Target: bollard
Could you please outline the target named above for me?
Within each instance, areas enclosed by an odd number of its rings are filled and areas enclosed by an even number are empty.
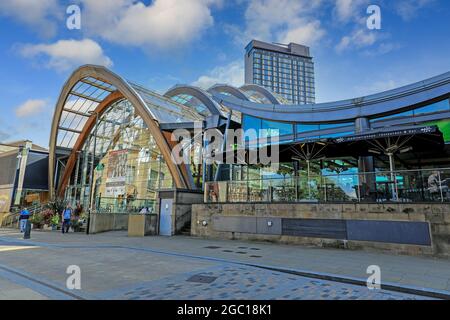
[[[24,239],[30,239],[31,233],[31,222],[28,220],[27,219],[24,235]]]

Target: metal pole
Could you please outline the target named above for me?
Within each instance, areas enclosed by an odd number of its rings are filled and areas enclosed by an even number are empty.
[[[394,171],[395,169],[395,165],[393,153],[388,153],[390,167],[390,171],[391,179],[394,183],[393,194],[393,200],[398,201],[398,190],[396,176]]]
[[[98,114],[99,113],[95,112],[96,119],[95,121],[94,142],[93,150],[92,155],[92,159],[90,177],[90,193],[89,204],[88,219],[86,231],[86,234],[89,234],[90,230],[90,225],[91,213],[93,210],[93,199],[94,194],[93,189],[94,185],[93,181],[94,177],[94,168],[96,148],[96,142],[98,127]]]
[[[218,181],[218,180],[220,176],[222,165],[222,163],[226,163],[227,151],[228,153],[227,144],[227,133],[230,128],[231,122],[232,113],[230,110],[227,121],[226,126],[223,137],[222,152],[222,161],[218,163],[217,169],[214,181]],[[224,161],[223,157],[225,153],[225,159]],[[231,180],[231,176],[230,179],[228,180]],[[233,152],[234,154],[234,149]]]
[[[441,202],[443,203],[444,202],[444,198],[443,194],[442,185],[440,173],[440,171],[438,171],[438,176],[439,186],[441,198]]]
[[[311,192],[310,175],[310,160],[308,160],[310,159],[306,160],[307,166],[307,182],[308,186],[309,200],[311,200]]]
[[[205,151],[207,150],[208,142],[206,139],[206,134],[203,135],[202,144],[203,144],[202,149],[202,181],[202,191],[205,191],[206,181],[207,180],[206,177],[207,164],[206,153]],[[208,195],[207,195],[208,197],[210,196]]]
[[[78,196],[77,198],[78,192],[78,178],[80,163],[80,153],[81,152],[77,151],[77,162],[75,172],[75,179],[74,183],[75,193],[75,200],[78,201]],[[81,198],[81,193],[80,196]]]

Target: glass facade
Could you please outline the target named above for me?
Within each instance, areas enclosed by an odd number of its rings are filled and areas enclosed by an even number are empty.
[[[251,69],[259,81],[228,91],[246,102],[212,98],[213,92],[190,87],[177,86],[176,90],[163,96],[131,82],[123,83],[127,90],[117,81],[104,75],[105,82],[92,77],[73,80],[66,96],[59,102],[52,130],[49,176],[56,177],[51,189],[73,203],[80,202],[87,209],[93,202],[95,211],[120,213],[139,212],[145,207],[154,212],[158,191],[175,187],[199,190],[210,182],[232,181],[225,193],[234,201],[292,201],[314,200],[359,201],[368,198],[370,191],[372,199],[398,199],[402,187],[411,181],[411,186],[404,189],[416,196],[413,186],[419,176],[408,173],[418,167],[428,169],[448,166],[448,146],[442,143],[441,132],[445,142],[450,142],[449,100],[447,99],[412,109],[411,105],[400,105],[396,111],[389,106],[377,106],[372,114],[356,119],[356,124],[366,128],[365,120],[369,120],[374,133],[366,138],[367,146],[356,136],[349,139],[332,139],[354,134],[356,112],[350,114],[348,120],[330,115],[326,117],[317,116],[303,118],[290,116],[289,110],[283,110],[283,100],[288,99],[297,104],[314,102],[314,73],[312,60],[306,52],[305,57],[280,53],[253,48],[248,53],[252,59]],[[192,122],[201,122],[204,126],[224,133],[226,128],[265,131],[265,135],[281,139],[263,139],[256,147],[279,142],[280,156],[276,161],[279,166],[254,165],[236,158],[239,164],[228,164],[217,161],[213,164],[191,162],[191,166],[179,167],[170,161],[166,163],[161,151],[168,157],[172,145],[164,138],[176,128],[192,129]],[[413,128],[436,124],[440,131],[430,128],[420,128],[411,140],[398,136],[394,160],[386,151],[392,149],[391,140],[384,137],[396,136],[398,132],[378,129],[385,127],[409,126]],[[200,154],[204,150],[203,139],[196,141],[186,141],[191,158]],[[322,124],[301,123],[308,120],[329,122]],[[249,103],[246,98],[253,102],[272,105],[259,106]],[[388,113],[398,113],[376,118],[375,114]],[[443,182],[449,183],[450,177],[446,174]],[[391,188],[392,198],[387,197],[387,190]],[[248,112],[267,119],[248,116]],[[398,178],[393,177],[393,171],[399,171]],[[249,150],[256,146],[248,142]],[[223,145],[217,147],[218,152],[224,149]],[[236,151],[234,142],[229,142]],[[272,110],[277,117],[271,117]]]
[[[264,87],[280,95],[292,103],[297,104],[311,104],[315,103],[315,87],[314,64],[311,58],[297,56],[274,52],[264,50],[255,48],[250,53],[253,59],[252,74],[253,72],[253,83]]]
[[[89,189],[91,176],[93,178],[93,196],[95,200],[96,210],[100,212],[138,212],[144,207],[148,207],[150,212],[153,212],[158,189],[173,188],[172,177],[154,139],[145,123],[126,99],[112,105],[101,117],[87,140],[78,156],[78,160],[66,191],[66,198],[73,202],[80,201],[85,208],[89,207],[89,201],[91,193]]]
[[[374,122],[384,120],[388,120],[397,118],[408,117],[417,117],[429,114],[437,113],[442,112],[450,112],[450,99],[446,99],[441,101],[422,107],[415,109],[382,117],[375,118],[371,121]]]

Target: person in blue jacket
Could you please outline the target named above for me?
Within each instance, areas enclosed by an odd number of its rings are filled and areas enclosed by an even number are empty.
[[[26,207],[21,210],[19,220],[20,227],[20,231],[21,233],[25,232],[26,225],[28,220],[30,216],[30,214]]]
[[[71,219],[73,210],[72,209],[70,205],[71,204],[67,205],[63,212],[63,217],[62,232],[63,234],[69,232],[70,224]]]

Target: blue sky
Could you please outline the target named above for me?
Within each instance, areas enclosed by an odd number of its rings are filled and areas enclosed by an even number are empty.
[[[103,64],[125,77],[162,93],[175,84],[192,84],[206,87],[216,82],[243,85],[243,66],[244,46],[253,38],[265,41],[302,43],[310,46],[315,61],[317,103],[355,97],[387,90],[450,71],[450,2],[446,0],[189,0],[161,0],[147,1],[125,0],[1,0],[0,6],[0,142],[28,139],[47,147],[53,109],[62,86],[72,71],[79,65],[88,63]],[[66,9],[72,3],[81,7],[81,30],[69,30],[66,26]],[[368,5],[378,5],[381,9],[381,30],[369,30],[366,26]]]

